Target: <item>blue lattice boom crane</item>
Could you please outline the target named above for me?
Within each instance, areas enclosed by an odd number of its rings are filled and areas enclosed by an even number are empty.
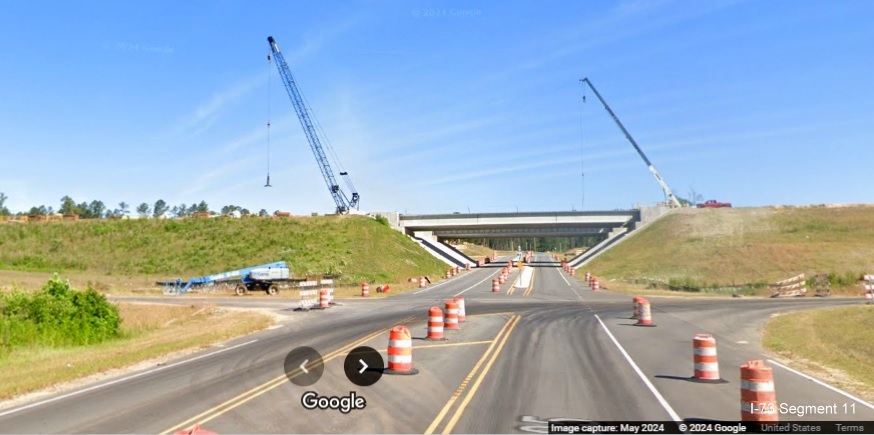
[[[339,185],[332,169],[321,140],[314,125],[312,117],[297,87],[296,83],[275,39],[269,35],[268,41],[280,75],[297,114],[308,141],[321,171],[323,177],[334,200],[337,214],[344,214],[353,209],[357,209],[360,197],[352,184],[347,172],[340,172],[351,192],[351,198],[347,197],[346,193]]]

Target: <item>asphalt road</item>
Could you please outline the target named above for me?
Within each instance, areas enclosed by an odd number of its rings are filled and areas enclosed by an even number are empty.
[[[547,419],[562,418],[602,421],[696,419],[735,420],[739,419],[739,366],[750,359],[764,359],[773,368],[778,402],[788,405],[836,405],[837,414],[801,416],[783,413],[780,420],[874,420],[874,408],[780,365],[758,346],[761,325],[773,313],[824,306],[862,303],[853,299],[801,300],[651,298],[655,328],[633,327],[630,296],[592,290],[567,275],[544,255],[536,255],[529,286],[512,287],[521,272],[517,268],[498,294],[491,292],[491,281],[501,266],[480,268],[418,291],[385,299],[348,299],[325,311],[295,312],[293,300],[256,298],[214,298],[209,301],[221,305],[272,309],[286,319],[276,328],[232,341],[188,357],[23,406],[0,410],[0,433],[171,433],[198,424],[217,433],[545,433]],[[399,324],[409,326],[413,337],[413,366],[420,371],[415,375],[385,375],[373,386],[359,387],[346,378],[343,369],[344,356],[353,348],[364,344],[385,353],[389,327]],[[447,341],[424,341],[427,309],[457,295],[465,296],[467,316],[459,331],[446,331]],[[697,333],[715,335],[723,384],[691,383],[692,365],[691,337]],[[300,345],[318,349],[325,361],[325,372],[316,384],[306,387],[291,384],[284,371],[285,356]],[[353,392],[366,400],[366,408],[345,414],[334,410],[305,410],[300,400],[308,390],[323,396],[344,396]],[[180,297],[158,299],[176,303],[201,303],[205,300]]]

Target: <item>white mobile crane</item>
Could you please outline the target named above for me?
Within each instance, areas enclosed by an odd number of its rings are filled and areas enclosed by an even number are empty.
[[[587,77],[580,80],[589,86],[626,137],[646,164],[649,170],[653,175],[667,197],[669,206],[677,208],[681,207],[682,205],[669,188],[653,165],[645,155],[641,149],[614,113],[606,102],[601,96]]]

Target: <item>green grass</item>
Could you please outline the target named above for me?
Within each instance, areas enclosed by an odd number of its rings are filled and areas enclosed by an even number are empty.
[[[874,366],[870,365],[874,358],[874,348],[871,344],[874,340],[874,306],[860,306],[800,312],[776,317],[768,321],[762,344],[769,350],[790,361],[795,365],[824,378],[828,381],[866,396],[869,400],[874,399]]]
[[[330,274],[340,274],[340,281],[353,282],[365,281],[400,282],[412,276],[442,274],[443,264],[400,233],[368,217],[356,216],[322,216],[284,219],[254,218],[236,219],[128,220],[61,222],[35,222],[22,225],[0,224],[0,270],[71,273],[85,272],[99,276],[165,276],[169,278],[197,276],[282,260],[286,260],[295,276]]]
[[[273,323],[271,318],[263,314],[251,312],[226,311],[213,307],[149,305],[143,304],[119,304],[122,320],[123,338],[85,346],[63,346],[59,347],[36,345],[18,348],[0,355],[0,372],[5,373],[0,378],[0,400],[6,399],[64,382],[115,369],[120,369],[141,361],[178,351],[200,348],[263,329]]]
[[[716,287],[743,285],[759,286],[802,273],[811,274],[829,273],[832,286],[855,286],[855,280],[865,273],[874,273],[874,207],[859,206],[839,208],[818,207],[791,208],[686,209],[676,211],[654,223],[589,263],[586,268],[599,276],[624,280],[639,280],[672,284],[676,288],[684,287],[695,290]]]

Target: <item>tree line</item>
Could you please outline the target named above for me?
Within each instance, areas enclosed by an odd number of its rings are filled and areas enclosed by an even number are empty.
[[[95,200],[89,202],[85,201],[78,203],[69,196],[66,195],[60,199],[60,207],[56,210],[51,206],[42,205],[31,207],[28,211],[15,213],[16,216],[29,215],[49,215],[53,214],[74,215],[82,219],[120,218],[131,215],[131,205],[123,201],[117,204],[117,208],[110,208],[103,201]],[[171,206],[162,199],[158,199],[154,204],[144,202],[138,205],[134,210],[141,218],[151,217],[155,218],[170,217],[180,218],[193,215],[195,213],[203,213],[216,214],[205,201],[189,204],[183,203]],[[253,214],[248,209],[234,205],[225,205],[220,210],[220,214],[225,215],[237,212],[242,216]],[[8,216],[13,215],[5,205],[8,198],[4,192],[0,192],[0,216]],[[265,209],[261,209],[256,215],[263,216],[269,215]]]

